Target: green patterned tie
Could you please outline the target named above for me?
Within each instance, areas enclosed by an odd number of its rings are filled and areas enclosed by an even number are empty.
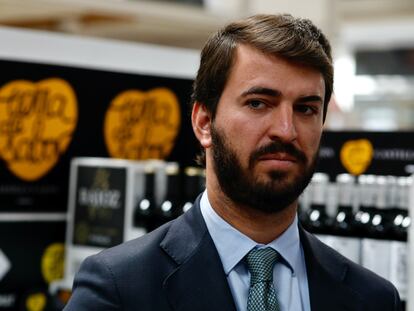
[[[274,249],[267,247],[268,248],[256,249],[251,250],[246,256],[246,260],[251,276],[250,284],[247,307],[247,311],[278,311],[280,310],[276,293],[273,283],[273,267],[280,255]]]

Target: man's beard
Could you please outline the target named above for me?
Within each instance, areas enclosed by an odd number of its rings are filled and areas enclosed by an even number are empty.
[[[304,153],[291,144],[275,141],[254,151],[250,156],[248,169],[243,169],[239,159],[234,151],[226,141],[225,135],[213,125],[211,129],[212,141],[213,149],[212,147],[214,170],[220,186],[222,190],[228,198],[237,204],[267,213],[276,213],[282,211],[294,202],[299,196],[310,182],[316,166],[317,152],[313,158],[308,160]],[[300,169],[297,176],[289,176],[289,172],[277,171],[271,171],[268,173],[269,181],[262,181],[253,175],[255,164],[260,157],[279,152],[283,152],[296,159],[296,165],[300,165]]]

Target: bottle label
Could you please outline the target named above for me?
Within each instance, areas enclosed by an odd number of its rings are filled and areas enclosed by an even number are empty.
[[[89,166],[81,165],[77,166],[77,176],[74,200],[75,201],[72,243],[76,245],[83,246],[105,248],[111,247],[119,244],[124,241],[124,229],[126,201],[126,186],[127,172],[125,167],[118,167],[100,166],[98,162],[95,166]]]
[[[376,273],[385,279],[389,279],[390,273],[390,265],[391,241],[370,239],[362,239],[362,245],[361,262],[364,267]]]
[[[360,257],[361,243],[359,238],[347,237],[336,236],[330,235],[317,235],[318,238],[324,243],[340,253],[341,254],[354,262],[358,264],[360,263]]]
[[[408,274],[407,249],[407,243],[398,241],[392,241],[390,247],[391,248],[390,253],[390,270],[389,279],[394,285],[397,289],[399,293],[402,300],[407,300]]]

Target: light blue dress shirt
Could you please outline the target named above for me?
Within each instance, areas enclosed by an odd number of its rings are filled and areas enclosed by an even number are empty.
[[[257,243],[233,227],[219,216],[212,207],[208,199],[206,190],[202,196],[200,203],[201,212],[222,262],[233,297],[238,311],[246,311],[248,294],[250,283],[250,274],[244,261],[242,260],[249,251],[256,247],[272,247],[284,258],[274,266],[273,275],[274,284],[277,294],[281,311],[310,311],[310,304],[308,283],[303,250],[300,242],[297,217],[284,233],[275,240],[266,245]]]

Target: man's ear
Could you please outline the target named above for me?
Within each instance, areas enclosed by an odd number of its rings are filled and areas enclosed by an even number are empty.
[[[211,116],[210,112],[206,109],[205,105],[198,102],[194,102],[192,110],[192,124],[193,130],[202,147],[205,148],[209,148],[211,145]]]

